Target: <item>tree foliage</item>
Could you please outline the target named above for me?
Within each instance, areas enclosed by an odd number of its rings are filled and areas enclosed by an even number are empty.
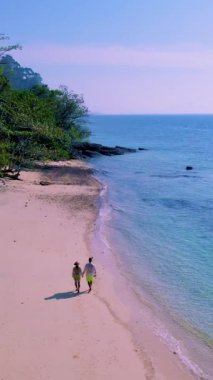
[[[14,45],[0,46],[0,57],[2,57],[7,53],[13,50],[22,49],[22,47],[18,44],[12,44]],[[10,40],[9,39],[9,37],[4,34],[0,33],[0,41]]]
[[[2,69],[2,73],[9,81],[11,85],[14,89],[30,89],[35,86],[37,85],[41,85],[42,83],[42,79],[40,75],[32,70],[31,68],[27,68],[23,67],[9,55],[4,55],[0,60],[0,66]]]
[[[81,96],[69,91],[65,86],[61,86],[58,90],[50,90],[47,85],[37,84],[31,88],[27,89],[18,89],[13,87],[13,82],[6,77],[4,72],[0,74],[0,175],[7,173],[15,174],[17,177],[22,167],[31,165],[36,161],[50,159],[55,160],[73,158],[73,147],[76,142],[80,142],[86,140],[90,134],[89,130],[85,126],[85,121],[88,111]],[[17,48],[18,45],[10,45],[5,51],[0,46],[0,52],[5,52],[13,48]],[[19,64],[9,56],[9,61],[14,63],[16,67],[21,68]],[[24,81],[23,76],[19,81]],[[0,35],[0,39],[5,38]],[[4,59],[8,59],[7,55]]]
[[[82,98],[72,93],[68,93],[67,89],[55,90],[51,90],[46,86],[38,86],[30,90],[13,90],[8,83],[0,93],[0,142],[1,140],[0,154],[2,157],[0,165],[19,169],[24,165],[28,165],[36,160],[51,159],[55,160],[71,158],[73,154],[73,144],[86,139],[89,135],[88,129],[83,126],[83,118],[87,115],[87,110],[83,102]]]

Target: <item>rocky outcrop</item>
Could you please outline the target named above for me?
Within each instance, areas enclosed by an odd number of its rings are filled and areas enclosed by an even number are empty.
[[[40,181],[39,184],[43,186],[47,186],[53,184],[51,182],[45,181]]]
[[[83,143],[75,144],[74,149],[74,155],[77,157],[93,157],[99,155],[111,156],[114,155],[122,155],[126,153],[133,153],[137,152],[137,149],[128,148],[120,146],[110,147],[99,144],[84,142],[86,143]],[[140,150],[146,150],[143,148],[137,148]]]

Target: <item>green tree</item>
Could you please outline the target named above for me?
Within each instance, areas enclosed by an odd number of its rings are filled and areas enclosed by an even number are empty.
[[[51,90],[46,86],[37,86],[31,90],[13,90],[9,86],[0,92],[0,141],[2,142],[0,166],[6,172],[19,172],[23,166],[28,166],[37,160],[51,159],[53,160],[73,158],[73,147],[75,143],[86,139],[89,135],[88,129],[81,125],[80,119],[86,117],[87,111],[82,98],[72,93],[64,92],[62,90]]]
[[[22,47],[18,44],[12,44],[14,45],[0,46],[0,57],[4,56],[7,53],[13,50],[22,49]],[[0,33],[0,41],[10,40],[9,39],[9,37],[4,34]]]
[[[14,89],[30,89],[34,86],[42,84],[42,80],[41,76],[30,68],[23,67],[9,55],[4,55],[0,60],[0,66],[3,68],[2,73],[9,81],[11,85]]]
[[[66,86],[60,86],[59,91],[56,95],[56,120],[57,126],[68,132],[72,135],[74,140],[78,141],[89,137],[90,133],[88,129],[84,126],[86,118],[88,115],[88,110],[85,105],[84,100],[82,96],[74,93],[75,92],[69,92]]]
[[[9,40],[9,37],[2,33],[0,33],[0,60],[2,59],[5,54],[13,50],[22,49],[22,48],[19,44],[15,44],[11,45],[1,46],[2,42],[1,41]],[[8,78],[7,80],[3,74],[3,65],[0,64],[0,91],[7,87],[9,83]]]
[[[90,134],[89,130],[85,127],[85,122],[88,112],[82,96],[76,94],[68,91],[67,87],[62,86],[57,90],[50,90],[47,85],[40,85],[41,77],[30,69],[23,68],[11,57],[6,55],[7,52],[21,47],[18,45],[8,45],[10,46],[0,47],[0,59],[3,63],[0,68],[9,62],[11,66],[6,68],[4,73],[8,71],[7,79],[0,71],[0,175],[10,174],[17,179],[22,167],[32,165],[35,161],[49,159],[55,160],[73,158],[73,148],[75,143],[87,139]],[[21,88],[26,79],[38,78],[34,83],[36,85],[29,89],[16,89],[11,86],[12,80],[9,78],[10,70],[14,72],[20,71],[19,79]],[[0,41],[7,39],[4,35],[0,34]]]
[[[88,110],[85,105],[83,97],[73,92],[69,92],[66,86],[60,86],[59,90],[49,90],[48,86],[45,85],[41,86],[37,86],[32,89],[32,92],[45,101],[49,109],[51,109],[54,114],[55,118],[56,126],[61,129],[64,133],[68,135],[71,142],[73,143],[87,139],[90,135],[90,131],[85,125],[88,115]]]

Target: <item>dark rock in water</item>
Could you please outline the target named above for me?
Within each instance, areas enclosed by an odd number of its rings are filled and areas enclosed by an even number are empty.
[[[120,154],[127,153],[134,153],[138,150],[130,148],[129,148],[118,146],[116,146],[115,149],[117,149],[121,151],[122,152],[124,152]]]
[[[99,153],[95,151],[86,150],[83,152],[85,157],[94,157],[98,155]]]
[[[192,170],[194,168],[191,166],[186,166],[186,168],[184,169],[188,170]]]
[[[138,149],[139,151],[148,150],[146,148],[139,147]]]
[[[117,155],[122,155],[126,153],[134,153],[138,150],[135,149],[118,146],[112,147],[110,147],[99,144],[84,142],[86,143],[79,143],[74,145],[74,153],[75,157],[81,158],[82,157],[93,157],[99,155],[104,155],[108,156]]]
[[[51,182],[45,181],[40,181],[39,184],[43,186],[51,185]]]

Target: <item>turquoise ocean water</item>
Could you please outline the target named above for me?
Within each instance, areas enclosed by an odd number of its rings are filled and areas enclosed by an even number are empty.
[[[156,302],[173,322],[182,329],[182,345],[191,339],[196,342],[196,350],[199,368],[211,378],[211,351],[213,347],[213,116],[165,116],[161,115],[149,116],[110,116],[98,115],[91,116],[89,126],[92,132],[91,141],[111,146],[119,145],[133,148],[144,147],[148,150],[121,156],[106,157],[102,156],[90,160],[94,166],[96,174],[107,186],[107,206],[110,212],[110,220],[106,221],[110,234],[110,242],[127,267],[138,287],[151,297],[152,302]],[[184,170],[187,165],[194,166],[192,171]],[[187,348],[190,353],[190,344]]]

